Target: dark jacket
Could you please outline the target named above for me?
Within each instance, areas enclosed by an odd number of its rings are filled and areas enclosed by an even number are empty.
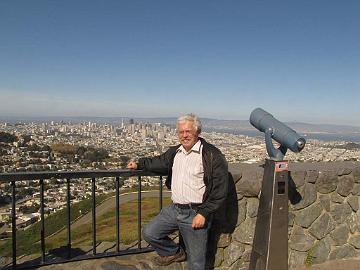
[[[197,212],[207,218],[219,208],[226,198],[228,187],[228,166],[224,156],[218,148],[208,143],[202,138],[200,139],[203,145],[202,156],[204,171],[204,184],[206,186],[202,204],[198,208]],[[177,145],[169,148],[166,152],[158,156],[151,158],[140,158],[138,162],[138,169],[149,171],[155,173],[164,174],[168,176],[165,183],[169,189],[171,188],[172,170],[173,162],[176,154],[176,150],[181,146]]]

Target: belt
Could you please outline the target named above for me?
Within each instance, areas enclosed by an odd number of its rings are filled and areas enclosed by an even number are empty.
[[[202,203],[196,203],[182,204],[174,203],[174,206],[179,208],[182,209],[192,209],[196,210],[201,204]]]

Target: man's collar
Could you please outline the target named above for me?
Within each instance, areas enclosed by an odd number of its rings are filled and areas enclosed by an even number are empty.
[[[181,144],[177,150],[178,151],[176,152],[181,151],[185,153],[189,153],[192,152],[200,153],[201,147],[201,143],[202,145],[200,138],[193,146],[190,150],[191,151],[187,152],[183,146]]]

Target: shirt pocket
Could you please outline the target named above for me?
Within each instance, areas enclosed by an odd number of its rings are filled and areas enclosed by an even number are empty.
[[[204,169],[202,163],[201,164],[197,164],[196,167],[195,165],[192,171],[192,172],[193,177],[197,177],[195,178],[201,177],[202,180],[204,173]]]
[[[194,168],[192,170],[192,178],[191,176],[192,181],[192,185],[194,188],[199,189],[203,187],[204,185],[204,180],[203,182],[204,174],[204,170],[202,164],[201,164],[194,166]]]

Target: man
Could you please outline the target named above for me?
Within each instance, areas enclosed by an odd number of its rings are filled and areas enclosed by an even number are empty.
[[[185,260],[187,255],[188,266],[189,270],[204,270],[206,261],[206,250],[208,234],[213,214],[225,200],[227,192],[228,180],[228,169],[226,160],[220,150],[199,137],[201,130],[201,123],[198,117],[192,114],[188,114],[179,118],[177,122],[177,131],[180,144],[170,148],[162,155],[151,158],[141,158],[137,163],[130,161],[127,167],[131,169],[140,169],[157,173],[167,173],[166,186],[172,190],[172,204],[162,209],[160,213],[148,224],[144,227],[143,234],[144,238],[155,250],[160,255],[153,260],[159,265],[167,265]],[[177,230],[181,232],[187,253],[167,236]]]

